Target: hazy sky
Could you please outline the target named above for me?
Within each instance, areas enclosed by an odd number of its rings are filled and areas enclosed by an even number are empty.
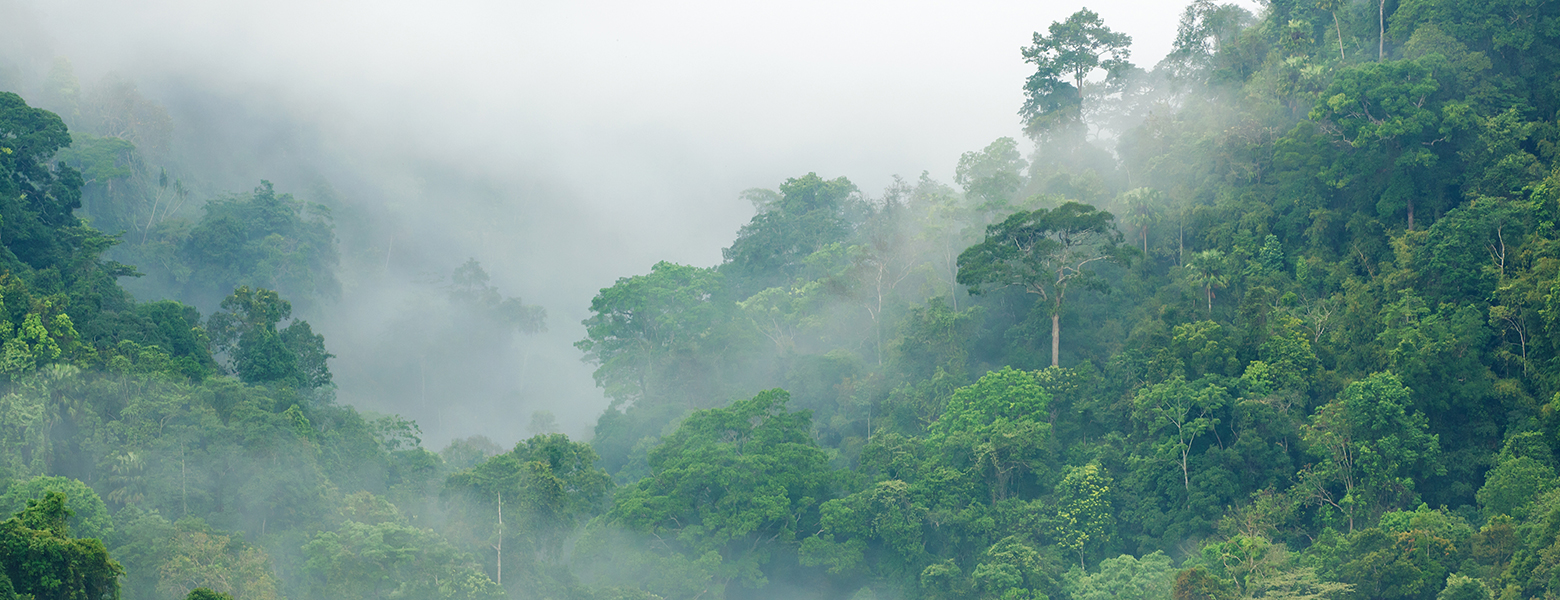
[[[1020,137],[1017,111],[1027,70],[1018,53],[1033,33],[1079,9],[1080,3],[1028,1],[890,2],[790,0],[785,2],[445,1],[0,0],[0,24],[33,58],[70,57],[84,83],[112,70],[137,81],[151,97],[185,85],[250,104],[231,119],[282,115],[310,134],[315,151],[377,183],[384,206],[448,242],[450,255],[478,255],[505,291],[547,306],[553,331],[543,345],[557,350],[537,404],[560,403],[571,433],[580,433],[602,404],[572,346],[593,293],[621,276],[643,273],[658,259],[711,266],[752,211],[736,194],[814,171],[825,177],[848,176],[870,195],[877,195],[895,173],[912,179],[924,170],[947,182],[959,155],[1003,136]],[[1110,27],[1133,36],[1133,62],[1150,67],[1169,50],[1183,3],[1140,0],[1091,1]],[[483,182],[496,191],[480,200],[450,196],[402,173],[412,164]]]

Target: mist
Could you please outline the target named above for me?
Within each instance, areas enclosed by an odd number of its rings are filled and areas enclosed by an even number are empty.
[[[1032,31],[1072,9],[1012,2],[971,5],[822,3],[738,7],[714,2],[655,6],[631,3],[377,3],[0,2],[10,55],[25,80],[38,81],[56,56],[70,59],[84,88],[110,73],[129,80],[174,118],[175,150],[188,170],[206,175],[204,195],[248,190],[263,178],[302,197],[323,184],[335,189],[343,257],[342,297],[308,315],[330,342],[341,400],[366,409],[401,413],[418,421],[433,446],[478,433],[508,444],[520,438],[533,410],[551,410],[569,434],[584,438],[605,403],[573,346],[595,290],[660,261],[714,265],[734,231],[753,214],[738,192],[815,171],[827,177],[848,176],[872,194],[897,174],[911,177],[925,170],[947,181],[959,154],[1020,130],[1014,115],[1026,66],[1012,58]],[[418,293],[409,284],[447,274],[468,258],[479,259],[502,292],[547,309],[547,332],[520,337],[482,381],[440,381],[431,400],[421,383],[409,394],[392,328]],[[1134,39],[1135,59],[1150,64],[1168,50],[1176,5],[1113,2],[1095,8]]]
[[[1481,598],[1560,595],[1543,564],[1560,530],[1560,321],[1552,304],[1560,267],[1560,4],[1453,0],[1067,5],[900,3],[368,3],[0,0],[0,518],[0,598],[64,582],[91,598],[362,598],[656,600],[1314,597]]]

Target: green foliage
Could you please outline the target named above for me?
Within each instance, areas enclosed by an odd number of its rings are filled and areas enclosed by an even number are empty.
[[[1416,499],[1414,474],[1436,473],[1439,457],[1438,436],[1427,432],[1428,426],[1422,414],[1411,411],[1410,392],[1392,373],[1377,373],[1349,385],[1335,400],[1320,408],[1305,429],[1304,437],[1312,452],[1319,459],[1309,491],[1324,509],[1336,510],[1351,531],[1373,521],[1390,508],[1407,506]]]
[[[985,375],[973,384],[956,390],[942,415],[928,430],[927,443],[940,449],[950,464],[960,465],[977,474],[990,492],[992,504],[1010,496],[1025,478],[1036,477],[1043,480],[1047,477],[1051,427],[1050,396],[1034,375],[1008,367]]]
[[[0,258],[13,271],[29,268],[39,270],[67,265],[80,237],[87,231],[72,213],[80,204],[81,174],[70,166],[49,162],[57,151],[70,145],[71,139],[63,121],[53,113],[28,106],[17,94],[0,92],[0,187],[0,233],[5,241],[5,251]]]
[[[1051,575],[1047,557],[1041,552],[1018,536],[1009,536],[999,541],[986,551],[970,576],[972,587],[980,594],[976,597],[1006,600],[1040,600],[1057,591],[1057,583]]]
[[[1237,597],[1233,588],[1228,582],[1210,573],[1201,566],[1184,570],[1177,574],[1172,591],[1172,597],[1176,600],[1233,600]]]
[[[1027,164],[1019,152],[1015,139],[1003,137],[996,140],[979,152],[966,152],[961,156],[955,171],[955,180],[964,190],[969,202],[982,212],[1003,213],[1012,211],[1011,203],[1025,184],[1024,171]]]
[[[701,598],[790,596],[948,598],[1516,598],[1560,595],[1560,499],[1555,470],[1560,413],[1560,124],[1560,17],[1553,2],[1272,0],[1260,13],[1200,0],[1185,7],[1170,56],[1151,71],[1127,64],[1127,40],[1086,9],[1038,34],[1020,55],[1033,69],[1020,112],[1034,152],[1006,137],[960,157],[951,182],[896,179],[878,198],[814,173],[742,195],[756,210],[714,269],[662,263],[600,291],[579,344],[610,401],[588,446],[551,433],[546,418],[511,452],[472,438],[431,454],[416,423],[334,405],[323,338],[290,316],[336,294],[334,226],[327,212],[264,185],[181,214],[198,176],[165,159],[170,119],[121,79],[84,93],[65,61],[36,86],[58,117],[0,93],[0,309],[0,499],[14,504],[66,488],[60,511],[2,527],[63,548],[94,527],[124,566],[124,596],[353,597]],[[389,344],[497,349],[544,326],[541,309],[504,296],[474,259]],[[232,294],[209,322],[179,303],[135,304],[115,280],[135,270],[103,259],[109,252],[152,273],[135,287],[212,306]],[[431,361],[416,370],[446,380],[485,376],[493,366]],[[19,577],[8,559],[0,599],[53,581]],[[1049,370],[1042,357],[1047,316],[1054,336]],[[126,244],[83,225],[77,210]],[[1059,368],[1064,324],[1070,369]]]
[[[1453,574],[1448,577],[1444,589],[1436,595],[1436,600],[1491,600],[1493,596],[1490,589],[1480,580],[1459,574]]]
[[[34,501],[42,499],[50,493],[57,493],[66,497],[66,507],[70,515],[68,523],[69,530],[81,538],[109,539],[113,532],[113,521],[103,501],[94,490],[76,479],[41,475],[13,485],[0,497],[0,514],[15,514]]]
[[[1108,289],[1107,283],[1094,271],[1093,262],[1123,260],[1118,247],[1124,236],[1114,228],[1114,215],[1085,204],[1069,202],[1056,208],[1016,212],[1000,223],[988,226],[985,241],[965,250],[958,257],[958,282],[968,286],[972,294],[1008,286],[1018,286],[1044,300],[1052,320],[1052,366],[1058,366],[1059,318],[1068,289],[1074,287],[1099,291]]]
[[[702,269],[663,262],[655,264],[650,274],[619,279],[612,287],[603,289],[592,301],[593,316],[584,321],[588,338],[575,343],[589,361],[599,365],[593,376],[616,406],[626,403],[675,403],[698,406],[701,379],[710,379],[716,363],[705,357],[715,348],[728,348],[734,340],[727,324],[731,321],[734,304],[722,296],[722,275],[714,269]]]
[[[205,206],[203,218],[193,227],[177,251],[178,257],[188,265],[189,273],[183,281],[184,296],[203,306],[213,305],[236,288],[243,287],[274,289],[292,298],[306,309],[318,302],[335,298],[341,292],[333,271],[338,261],[332,222],[327,208],[295,200],[291,194],[277,194],[269,181],[263,181],[252,193],[210,200]]]
[[[1130,66],[1127,61],[1131,37],[1108,29],[1098,14],[1083,8],[1064,21],[1051,24],[1047,35],[1033,33],[1033,44],[1021,50],[1025,62],[1035,65],[1036,71],[1030,75],[1024,87],[1026,100],[1020,112],[1030,130],[1039,131],[1078,124],[1081,117],[1082,93],[1086,77],[1100,67],[1114,74]]]
[[[597,455],[588,444],[570,441],[564,434],[542,434],[520,442],[512,451],[492,457],[468,469],[451,474],[446,480],[444,495],[473,530],[463,533],[473,539],[486,541],[496,549],[496,560],[502,562],[502,548],[523,549],[512,556],[542,555],[555,562],[560,558],[565,540],[576,528],[605,507],[612,485],[609,474],[595,466]]]
[[[433,532],[400,523],[387,522],[370,525],[347,520],[338,530],[320,533],[303,548],[307,560],[304,568],[318,597],[361,599],[420,598],[447,600],[485,600],[505,597],[502,589],[477,567],[470,558]]]
[[[1102,600],[1114,598],[1128,598],[1136,600],[1169,600],[1175,582],[1177,571],[1169,557],[1158,551],[1144,556],[1140,559],[1127,555],[1106,559],[1100,562],[1098,573],[1090,574],[1079,571],[1068,572],[1067,587],[1071,597],[1077,600]]]
[[[1133,401],[1133,420],[1145,425],[1150,434],[1164,440],[1155,445],[1178,458],[1184,486],[1189,492],[1191,479],[1189,461],[1197,438],[1212,432],[1220,423],[1215,416],[1230,402],[1226,389],[1211,382],[1201,386],[1190,383],[1178,376],[1169,381],[1140,389]]]
[[[788,394],[773,389],[725,408],[695,411],[649,455],[650,476],[616,494],[607,519],[626,528],[654,536],[661,541],[644,550],[656,554],[671,552],[706,566],[714,578],[708,592],[720,597],[729,581],[754,589],[769,582],[764,568],[784,554],[794,552],[804,531],[816,530],[819,504],[827,500],[832,479],[824,453],[811,438],[808,414],[787,412]]]
[[[760,212],[739,231],[732,246],[723,250],[724,262],[719,271],[730,278],[738,296],[743,297],[763,289],[785,285],[801,274],[810,255],[828,245],[845,241],[850,231],[847,213],[855,208],[857,187],[844,177],[826,180],[811,172],[802,177],[788,179],[780,187],[778,194],[766,193],[767,201],[754,203]]]
[[[68,524],[71,513],[66,506],[67,498],[59,492],[49,491],[40,499],[30,499],[23,510],[0,524],[0,565],[16,593],[43,600],[117,600],[119,593],[118,577],[124,572],[110,557],[102,542],[92,538],[72,538]]]
[[[1058,545],[1079,555],[1080,566],[1087,564],[1086,553],[1089,548],[1098,546],[1108,541],[1114,522],[1114,510],[1112,498],[1113,479],[1099,466],[1093,463],[1069,469],[1056,488],[1053,526]]]
[[[205,588],[196,588],[187,595],[185,600],[233,600],[232,595],[224,594]]]
[[[240,286],[221,303],[225,312],[213,314],[207,325],[215,352],[226,357],[229,369],[247,384],[284,384],[302,388],[313,388],[331,385],[332,379],[326,362],[334,356],[325,351],[323,336],[314,333],[306,321],[294,320],[285,328],[278,329],[278,324],[291,316],[292,306],[275,291]]]

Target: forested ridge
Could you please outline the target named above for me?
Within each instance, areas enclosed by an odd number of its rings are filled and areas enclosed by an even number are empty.
[[[350,281],[363,219],[336,220],[330,190],[285,191],[265,180],[248,193],[219,193],[169,151],[171,118],[129,82],[111,79],[84,93],[63,59],[36,85],[0,95],[0,514],[0,598],[540,598],[593,600],[747,598],[1097,599],[1511,599],[1560,596],[1560,8],[1549,0],[1269,0],[1260,12],[1198,0],[1184,10],[1172,53],[1152,68],[1132,63],[1131,40],[1086,8],[1041,30],[1012,58],[1031,67],[1018,113],[1028,140],[1003,138],[961,156],[950,183],[923,174],[872,192],[837,174],[807,173],[740,195],[755,211],[712,267],[659,262],[599,290],[577,346],[609,404],[588,440],[571,440],[544,411],[512,450],[477,435],[432,452],[415,422],[338,403],[329,342],[307,322]],[[545,328],[546,311],[503,294],[474,258],[448,273],[434,318],[408,334],[411,343],[490,345]]]

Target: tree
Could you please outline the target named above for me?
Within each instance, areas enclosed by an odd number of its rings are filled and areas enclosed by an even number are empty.
[[[159,596],[164,597],[185,596],[198,588],[205,588],[237,597],[261,600],[279,600],[279,584],[270,558],[264,550],[246,543],[239,536],[214,530],[198,519],[181,519],[175,526],[177,531],[169,542],[164,560],[157,567]]]
[[[1151,226],[1159,222],[1162,218],[1162,204],[1166,201],[1162,192],[1149,188],[1135,188],[1122,194],[1118,199],[1126,209],[1122,218],[1125,223],[1137,231],[1140,237],[1141,251],[1144,257],[1148,258],[1148,233]]]
[[[1177,576],[1172,591],[1172,599],[1177,600],[1235,600],[1237,596],[1232,585],[1228,582],[1208,572],[1206,568],[1199,566],[1181,571]]]
[[[71,531],[81,537],[107,539],[113,534],[113,520],[101,498],[90,487],[78,480],[65,477],[41,475],[13,485],[0,497],[0,514],[13,514],[25,508],[31,501],[43,498],[52,492],[66,496],[66,507],[70,515],[68,525]]]
[[[1439,96],[1441,85],[1436,78],[1437,67],[1444,69],[1444,58],[1437,55],[1423,59],[1372,63],[1342,70],[1322,94],[1322,100],[1310,111],[1309,118],[1324,125],[1328,131],[1356,150],[1347,166],[1339,166],[1339,188],[1355,179],[1372,177],[1381,172],[1391,173],[1381,190],[1377,209],[1384,215],[1393,214],[1400,202],[1406,210],[1407,230],[1414,230],[1415,196],[1429,194],[1423,181],[1429,179],[1441,158],[1433,149],[1436,142],[1447,139],[1459,122],[1456,118],[1443,122],[1443,106],[1447,104]],[[1461,105],[1448,107],[1444,114],[1453,117],[1466,114],[1471,107]]]
[[[1227,262],[1223,253],[1215,248],[1197,253],[1187,265],[1188,281],[1194,285],[1204,288],[1207,297],[1209,317],[1211,317],[1215,289],[1226,287],[1230,282]]]
[[[1315,0],[1316,8],[1329,12],[1331,15],[1335,25],[1335,31],[1337,38],[1340,62],[1346,60],[1346,56],[1344,51],[1343,36],[1341,28],[1341,23],[1338,17],[1338,10],[1344,7],[1345,3],[1344,0]]]
[[[326,352],[322,335],[314,334],[307,321],[294,320],[285,328],[278,330],[277,325],[291,316],[292,305],[274,291],[240,285],[221,305],[226,312],[215,313],[209,318],[207,327],[215,353],[226,356],[229,370],[248,383],[282,383],[301,388],[314,388],[329,385],[333,381],[326,362],[335,356]]]
[[[16,592],[40,600],[117,600],[119,593],[118,577],[123,574],[122,568],[110,558],[102,542],[94,538],[73,538],[67,523],[71,516],[65,495],[51,490],[40,499],[28,500],[26,508],[0,525],[0,569]]]
[[[1078,571],[1069,572],[1067,586],[1074,600],[1160,600],[1170,596],[1174,584],[1176,571],[1170,558],[1163,553],[1155,551],[1139,559],[1127,554],[1101,561],[1098,574],[1090,574]]]
[[[1056,583],[1048,570],[1049,564],[1044,555],[1020,536],[1009,536],[1000,540],[985,551],[980,563],[973,570],[970,577],[974,588],[982,593],[980,598],[1008,600],[1042,600],[1049,597],[1048,592],[1055,592]]]
[[[1095,462],[1083,466],[1070,468],[1055,489],[1055,513],[1052,519],[1056,539],[1061,547],[1078,553],[1080,569],[1086,567],[1086,551],[1107,541],[1114,526],[1114,509],[1111,496],[1114,483],[1109,474]]]
[[[204,215],[179,245],[177,255],[189,272],[186,278],[174,277],[184,288],[184,297],[198,305],[209,306],[238,286],[279,290],[308,311],[317,302],[337,297],[341,289],[334,272],[339,261],[333,222],[328,208],[294,199],[291,194],[276,192],[270,181],[264,181],[250,193],[213,199],[204,206]]]
[[[30,107],[17,95],[9,92],[0,92],[0,239],[4,240],[4,251],[0,256],[10,269],[20,271],[23,265],[35,269],[62,266],[73,252],[80,236],[69,234],[82,225],[72,212],[80,206],[80,191],[83,181],[79,172],[64,164],[50,163],[56,152],[70,145],[71,139],[64,123],[57,115],[44,110]]]
[[[449,291],[450,299],[454,303],[476,311],[508,329],[522,333],[534,333],[545,331],[546,310],[539,306],[527,305],[518,297],[504,298],[491,283],[489,275],[475,258],[471,258],[452,273]]]
[[[1230,47],[1235,46],[1243,29],[1250,25],[1254,17],[1246,9],[1234,4],[1217,4],[1212,0],[1195,0],[1185,7],[1178,25],[1176,38],[1171,51],[1161,63],[1160,68],[1168,67],[1177,79],[1186,78],[1205,83],[1210,80],[1216,69],[1220,55],[1230,51]]]
[[[601,509],[613,486],[609,474],[595,466],[597,455],[587,444],[572,441],[564,434],[551,433],[534,436],[521,442],[510,452],[498,455],[449,477],[445,485],[445,498],[462,501],[456,506],[472,522],[468,524],[480,533],[492,531],[492,535],[472,534],[475,538],[492,545],[496,556],[495,580],[502,585],[506,541],[528,543],[532,547],[520,554],[542,555],[555,561],[561,553],[564,539],[587,518]]]
[[[1034,374],[1006,367],[1001,370],[988,373],[973,384],[956,390],[941,417],[929,428],[927,441],[949,455],[948,463],[957,465],[968,464],[986,481],[993,504],[1009,496],[1014,486],[1014,478],[1026,472],[1037,475],[1044,471],[1052,426],[1046,420],[1049,415],[1050,394],[1043,389]]]
[[[832,478],[825,455],[810,435],[811,423],[808,413],[786,411],[789,395],[782,390],[769,390],[725,408],[695,411],[649,455],[651,475],[620,491],[606,517],[612,522],[653,537],[651,553],[672,553],[707,565],[714,578],[706,592],[720,598],[727,584],[734,581],[754,589],[768,583],[764,569],[781,552],[793,552],[804,533],[817,530],[819,504],[828,498]]]
[[[612,401],[612,407],[641,403],[692,405],[721,397],[717,366],[738,356],[745,341],[731,324],[735,319],[736,305],[725,297],[723,276],[718,270],[660,262],[652,267],[650,274],[620,278],[612,287],[602,289],[591,303],[592,316],[582,322],[588,336],[574,345],[585,353],[584,360],[599,365],[593,374],[597,384]]]
[[[338,530],[320,533],[302,549],[306,558],[304,569],[319,596],[355,600],[384,600],[404,598],[427,598],[431,600],[496,600],[505,597],[503,589],[481,572],[468,555],[450,544],[435,532],[392,521],[370,525],[348,520]]]
[[[1031,45],[1022,49],[1022,55],[1026,63],[1035,65],[1037,71],[1028,77],[1025,87],[1026,101],[1020,111],[1029,130],[1036,131],[1076,123],[1080,115],[1085,78],[1100,67],[1115,73],[1129,65],[1131,36],[1111,31],[1097,14],[1085,8],[1073,14],[1065,21],[1051,23],[1047,36],[1035,31]]]
[[[887,575],[914,576],[930,556],[923,531],[929,511],[910,484],[900,479],[890,479],[845,497],[825,502],[820,509],[820,532],[804,540],[800,548],[799,558],[803,565],[825,567],[832,573],[846,573],[864,561],[868,550],[876,550],[877,572]]]
[[[955,171],[955,181],[964,189],[967,201],[982,211],[993,212],[1011,210],[1010,203],[1025,184],[1024,171],[1027,165],[1017,147],[1017,143],[1013,138],[1004,137],[996,140],[979,152],[965,152],[960,158]]]
[[[1303,431],[1303,437],[1313,455],[1320,459],[1313,474],[1318,480],[1313,490],[1314,500],[1341,512],[1351,533],[1360,522],[1373,521],[1389,508],[1406,506],[1415,499],[1415,481],[1440,472],[1438,435],[1429,433],[1425,415],[1411,409],[1410,392],[1393,373],[1375,373],[1346,387],[1335,400],[1320,408]],[[1333,494],[1329,485],[1341,486],[1343,494]]]
[[[1229,397],[1224,387],[1209,383],[1200,387],[1187,381],[1180,375],[1172,380],[1141,389],[1136,394],[1133,401],[1133,419],[1148,426],[1151,433],[1168,432],[1169,436],[1162,444],[1176,455],[1183,474],[1183,486],[1190,493],[1189,459],[1197,438],[1212,431],[1221,422],[1214,415],[1229,402]]]
[[[788,179],[780,187],[779,194],[764,194],[765,200],[754,203],[762,211],[740,230],[732,246],[723,250],[724,264],[719,268],[729,279],[739,298],[763,289],[784,285],[801,273],[806,258],[825,246],[846,241],[852,228],[846,212],[856,201],[857,187],[844,177],[826,180],[812,172],[802,177]]]
[[[1000,223],[988,226],[985,241],[965,250],[959,257],[958,283],[968,286],[972,294],[995,288],[1019,286],[1047,301],[1052,323],[1052,366],[1059,366],[1060,316],[1067,290],[1074,286],[1101,291],[1107,289],[1106,284],[1095,274],[1091,265],[1101,261],[1125,261],[1119,247],[1124,236],[1115,228],[1113,214],[1084,204],[1069,202],[1056,208],[1017,212]]]

